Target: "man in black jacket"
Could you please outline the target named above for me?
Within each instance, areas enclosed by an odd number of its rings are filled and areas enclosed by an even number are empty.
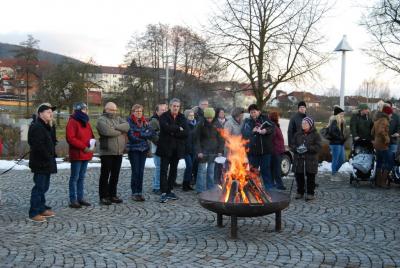
[[[244,122],[242,131],[243,137],[249,141],[247,145],[248,149],[248,161],[251,166],[256,169],[260,168],[260,172],[266,189],[274,188],[271,171],[271,159],[273,147],[272,141],[274,130],[274,123],[267,118],[266,116],[262,115],[260,110],[255,103],[248,107],[248,111],[250,114],[250,118],[247,118]]]
[[[30,146],[30,150],[29,167],[34,174],[33,176],[34,186],[31,193],[29,216],[30,220],[37,222],[45,222],[47,217],[52,217],[56,215],[46,204],[45,193],[48,191],[50,183],[50,175],[56,173],[57,173],[56,156],[55,150],[56,140],[52,125],[53,115],[53,111],[57,108],[48,103],[44,103],[38,106],[36,121],[31,124],[28,133],[28,143]]]
[[[290,118],[289,124],[287,132],[288,138],[288,143],[290,147],[293,143],[293,138],[295,134],[296,133],[301,130],[302,130],[302,121],[306,116],[306,104],[304,101],[300,101],[298,104],[298,112]]]
[[[170,200],[175,200],[179,198],[171,191],[173,187],[177,173],[177,166],[180,158],[184,158],[186,146],[185,141],[188,136],[188,128],[186,119],[182,113],[180,113],[180,105],[181,103],[179,99],[174,98],[170,101],[169,110],[161,115],[159,120],[160,126],[160,131],[158,144],[156,154],[161,158],[160,171],[160,189],[162,193],[159,202],[164,203]],[[168,166],[169,168],[169,173],[167,177]]]

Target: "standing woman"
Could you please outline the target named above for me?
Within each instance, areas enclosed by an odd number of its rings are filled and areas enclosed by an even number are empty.
[[[186,139],[185,154],[184,161],[185,159],[185,168],[183,181],[182,188],[183,191],[189,191],[194,190],[191,186],[190,184],[193,178],[193,164],[195,157],[194,158],[195,149],[194,142],[194,138],[197,122],[195,118],[195,113],[192,109],[184,110],[184,114],[187,121],[188,129],[188,138]]]
[[[345,151],[344,144],[346,140],[345,135],[345,129],[346,125],[344,117],[344,111],[338,106],[334,106],[334,115],[330,117],[328,125],[329,134],[330,138],[330,149],[332,157],[332,176],[335,176],[342,165],[345,161]]]
[[[305,199],[307,201],[315,199],[314,193],[315,189],[315,177],[318,171],[318,153],[321,149],[321,138],[314,126],[314,120],[310,117],[305,117],[302,121],[302,129],[295,134],[291,144],[291,148],[294,152],[294,159],[293,172],[294,170],[297,186],[297,190],[296,199],[302,199],[307,192]],[[305,179],[307,179],[307,182],[305,186]]]
[[[274,149],[271,158],[272,177],[274,184],[278,190],[286,190],[286,187],[284,185],[282,180],[281,169],[282,156],[285,150],[284,144],[284,140],[282,132],[280,128],[279,120],[279,116],[278,112],[271,112],[269,115],[270,120],[275,124],[275,127],[273,139],[273,145]]]
[[[69,206],[72,208],[80,208],[83,206],[90,206],[91,204],[84,200],[84,181],[87,169],[88,163],[93,157],[94,146],[90,146],[90,140],[95,138],[89,121],[87,106],[84,102],[80,102],[73,105],[74,112],[70,117],[66,127],[66,139],[69,146],[69,156],[71,164],[71,174],[69,182],[69,196],[70,202]]]
[[[135,201],[145,201],[143,194],[143,182],[144,170],[147,154],[150,148],[149,145],[149,140],[154,136],[154,132],[149,125],[147,121],[143,115],[143,106],[139,104],[132,105],[131,114],[127,121],[128,121],[129,125],[128,137],[129,141],[127,145],[128,151],[128,156],[130,161],[131,167],[131,181],[132,199]]]

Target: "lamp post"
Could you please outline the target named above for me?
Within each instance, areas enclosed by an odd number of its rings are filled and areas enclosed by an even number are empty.
[[[86,102],[87,108],[88,111],[89,109],[89,91],[91,91],[87,88],[85,88],[86,92],[86,100],[87,104]]]
[[[342,57],[341,76],[340,95],[340,106],[344,111],[344,101],[345,81],[345,77],[346,57],[346,51],[351,51],[353,50],[350,46],[347,41],[346,34],[345,36],[344,34],[342,39],[334,51],[337,52],[342,52]]]

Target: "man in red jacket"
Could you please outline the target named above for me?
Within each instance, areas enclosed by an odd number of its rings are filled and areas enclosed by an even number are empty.
[[[89,160],[91,160],[93,156],[94,146],[94,136],[89,120],[86,103],[80,102],[73,105],[74,112],[70,117],[66,127],[66,139],[69,145],[69,156],[71,164],[71,174],[69,184],[69,188],[70,208],[80,208],[83,206],[90,206],[91,204],[84,200],[84,180]]]

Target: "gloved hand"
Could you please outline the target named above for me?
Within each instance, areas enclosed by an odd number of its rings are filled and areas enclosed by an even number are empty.
[[[303,144],[301,145],[296,148],[296,152],[299,154],[303,154],[307,152],[308,151],[305,145]]]

